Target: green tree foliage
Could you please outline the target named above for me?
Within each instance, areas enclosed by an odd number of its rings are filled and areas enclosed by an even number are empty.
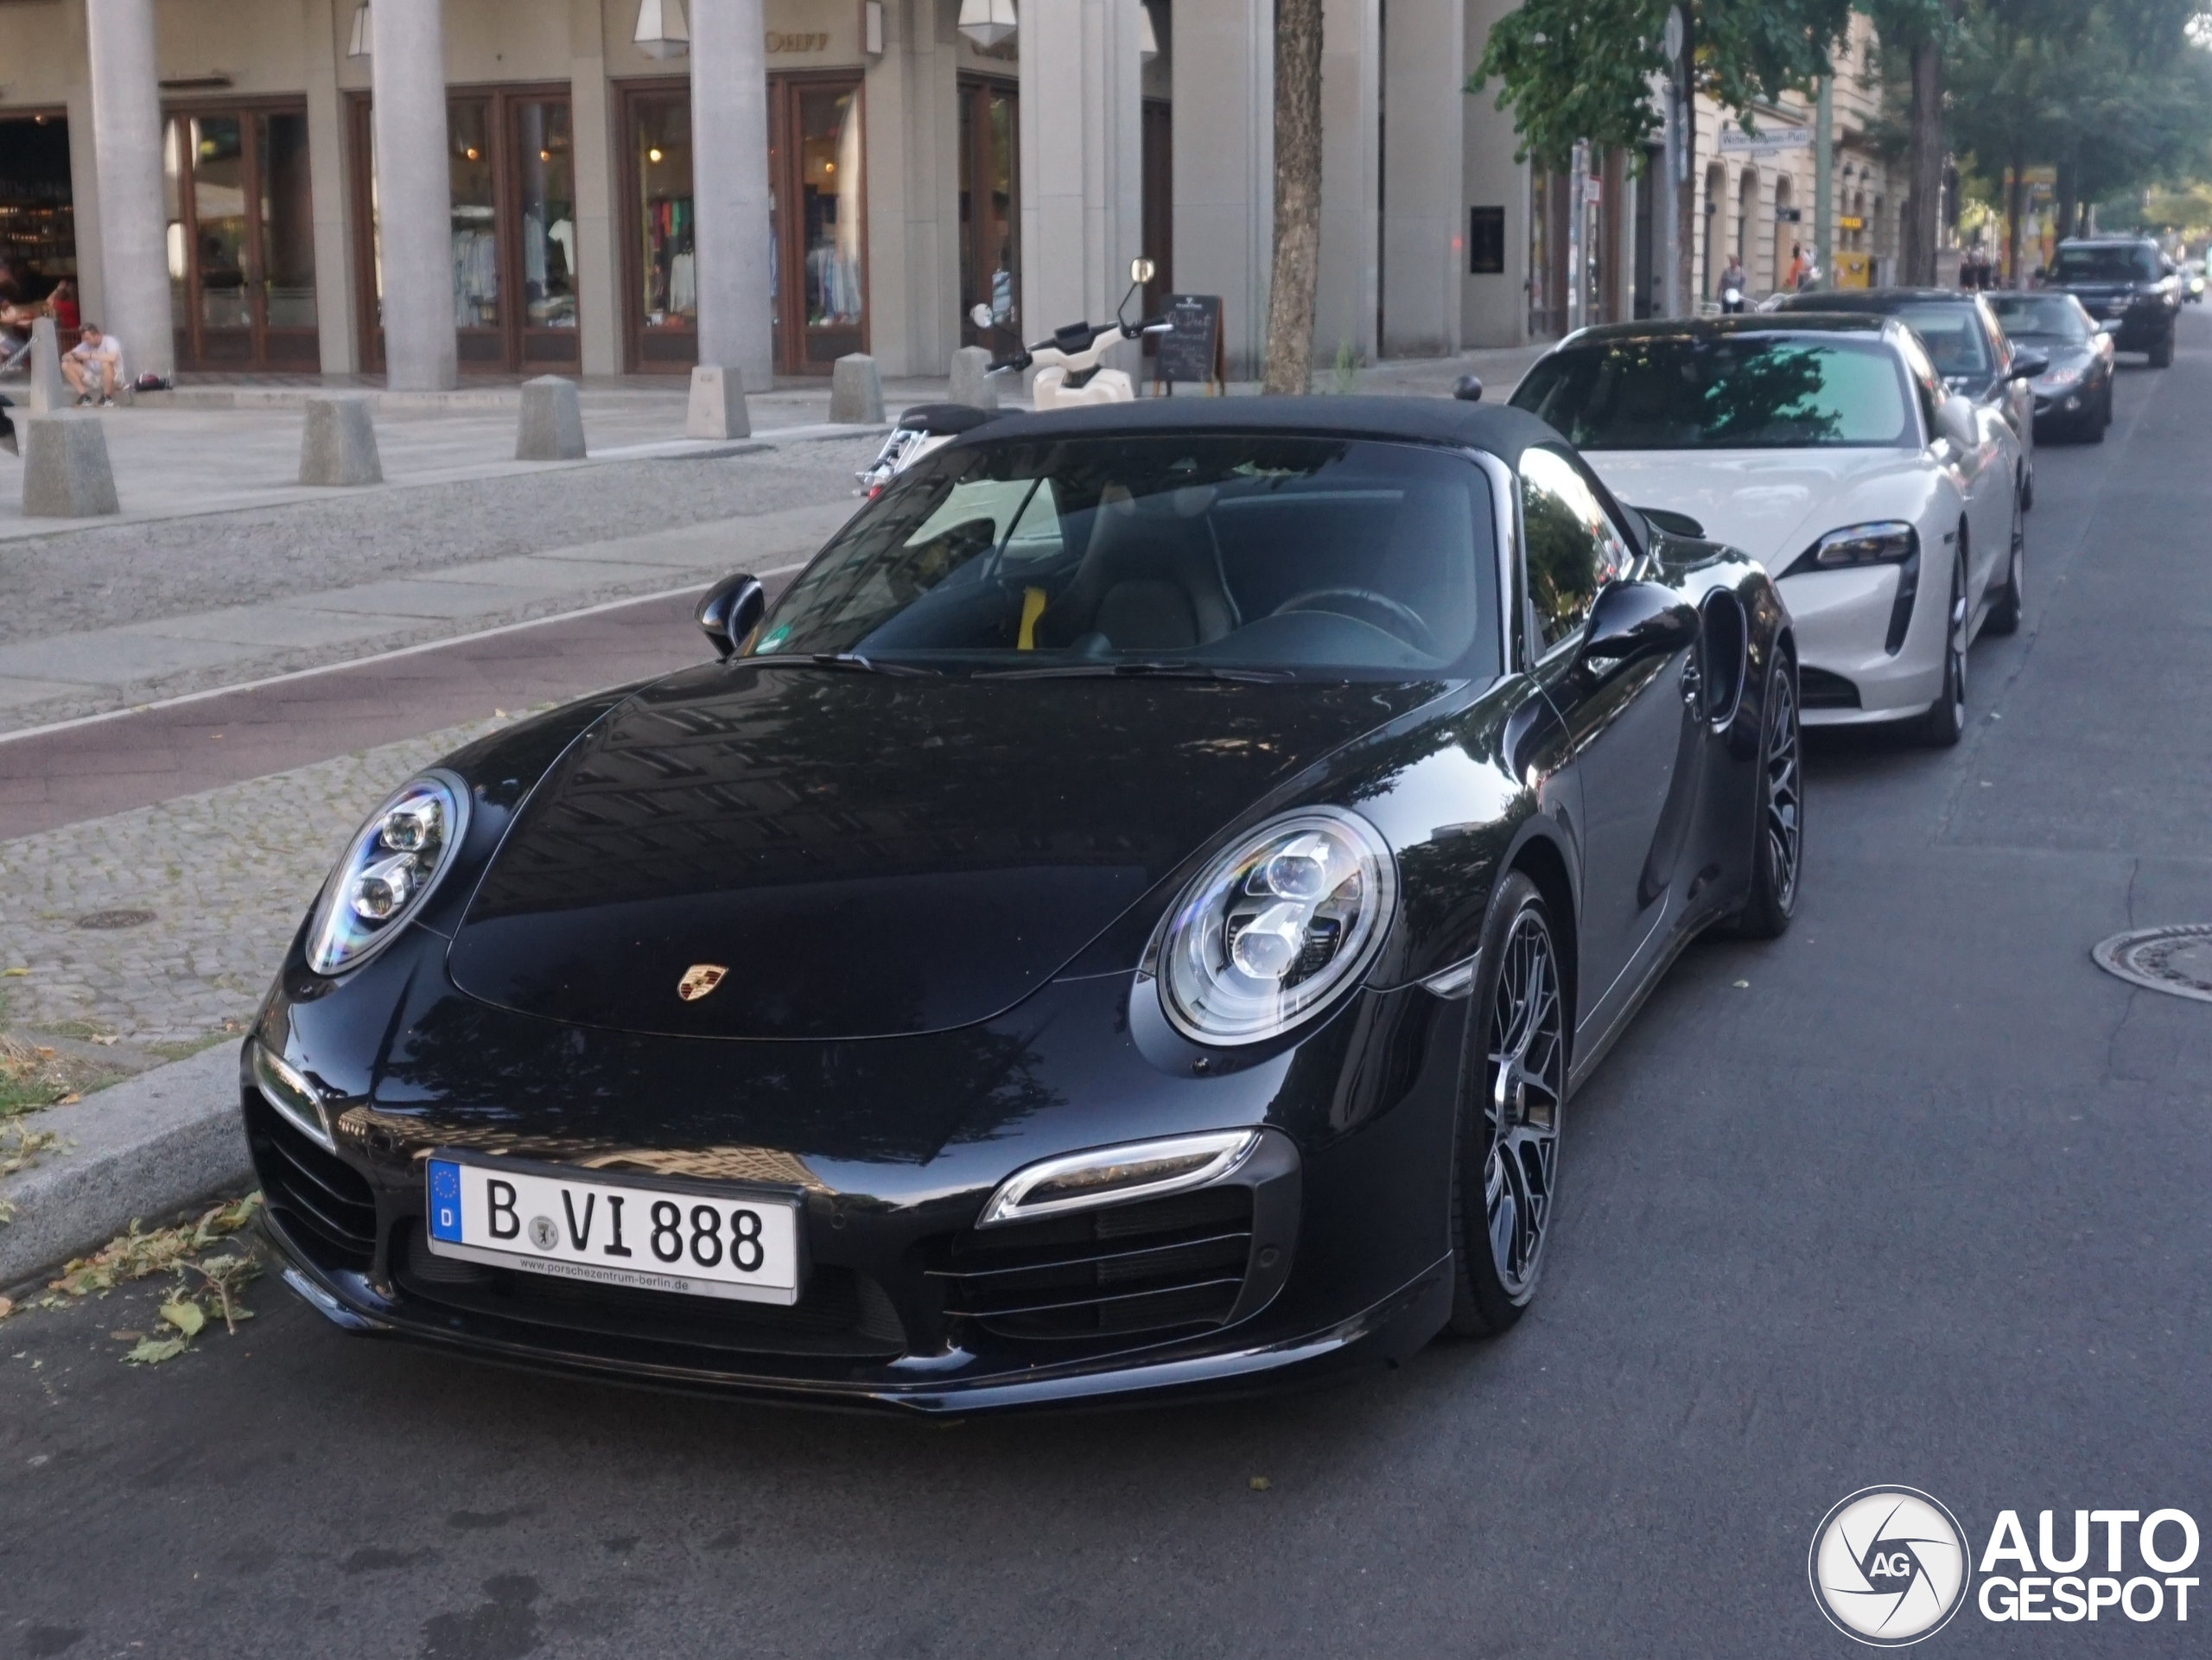
[[[1553,169],[1565,166],[1576,141],[1631,149],[1648,143],[1663,119],[1651,86],[1669,68],[1661,42],[1670,0],[1529,0],[1493,27],[1469,92],[1499,82],[1499,104],[1513,112],[1522,157]],[[1731,110],[1745,111],[1830,72],[1831,49],[1847,25],[1851,0],[1681,0],[1689,22],[1700,91]]]

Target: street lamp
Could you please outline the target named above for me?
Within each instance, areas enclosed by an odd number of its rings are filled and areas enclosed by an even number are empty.
[[[960,32],[979,48],[988,50],[1015,33],[1019,22],[1014,0],[963,0],[957,25]]]
[[[632,41],[641,53],[658,60],[687,55],[690,49],[688,23],[682,0],[641,0]]]

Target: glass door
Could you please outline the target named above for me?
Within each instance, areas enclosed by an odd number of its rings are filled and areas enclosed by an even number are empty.
[[[502,370],[511,366],[502,309],[499,213],[493,102],[489,96],[449,99],[448,114],[449,207],[454,317],[459,367]]]
[[[565,98],[518,98],[509,102],[512,186],[520,281],[516,315],[521,367],[527,372],[546,367],[580,367],[576,281],[576,226],[569,101]]]
[[[770,77],[770,153],[772,297],[777,361],[786,373],[828,374],[838,356],[866,350],[864,186],[859,81],[858,78]]]
[[[692,152],[688,85],[664,83],[625,90],[626,213],[631,230],[625,240],[628,368],[633,371],[685,371],[696,362],[697,297],[692,192]]]
[[[1018,128],[1016,90],[1007,83],[964,79],[960,86],[960,336],[963,345],[989,344],[969,315],[977,304],[988,305],[995,320],[1002,325],[1014,323],[1019,285],[1019,170],[1014,149]]]
[[[320,357],[316,329],[312,199],[304,110],[275,108],[172,114],[166,119],[163,148],[167,246],[177,358],[184,367],[251,369],[315,368]]]

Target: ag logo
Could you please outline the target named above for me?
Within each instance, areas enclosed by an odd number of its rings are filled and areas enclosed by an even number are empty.
[[[1942,1627],[1963,1603],[1968,1579],[1967,1555],[1958,1523],[1940,1503],[1915,1489],[1872,1486],[1853,1494],[1830,1511],[1815,1532],[1808,1561],[1809,1577],[1817,1602],[1832,1624],[1858,1641],[1877,1646],[1900,1647],[1917,1642]]]
[[[680,978],[677,989],[678,998],[688,1002],[705,996],[717,987],[728,972],[725,966],[709,964],[697,964],[690,966]]]

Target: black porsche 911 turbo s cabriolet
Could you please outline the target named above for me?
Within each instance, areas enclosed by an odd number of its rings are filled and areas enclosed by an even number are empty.
[[[1778,934],[1796,903],[1802,830],[1795,668],[1788,615],[1755,563],[1619,506],[1551,429],[1525,413],[1439,399],[1172,400],[1002,419],[933,455],[861,510],[772,604],[734,578],[700,607],[721,660],[544,713],[469,745],[405,785],[366,819],[305,919],[243,1052],[242,1111],[288,1282],[336,1322],[518,1363],[807,1401],[949,1412],[1255,1384],[1510,1326],[1536,1290],[1552,1233],[1562,1107],[1684,943],[1712,922]]]

